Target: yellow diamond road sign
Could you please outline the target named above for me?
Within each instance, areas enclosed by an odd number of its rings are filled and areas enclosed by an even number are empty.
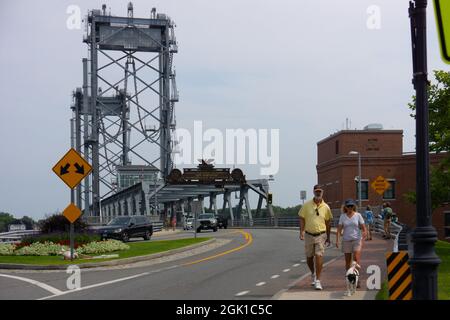
[[[381,195],[390,187],[390,183],[383,177],[382,176],[378,176],[372,183],[371,185],[374,190],[380,195]]]
[[[77,206],[72,203],[63,211],[63,215],[71,222],[69,223],[74,223],[79,217],[81,215],[81,211]]]
[[[450,0],[434,0],[435,15],[438,32],[440,44],[441,52],[441,56],[443,61],[450,64]]]
[[[55,173],[57,175],[72,189],[74,188],[91,172],[92,168],[90,164],[84,160],[78,152],[72,148],[58,161],[58,162],[52,169]]]

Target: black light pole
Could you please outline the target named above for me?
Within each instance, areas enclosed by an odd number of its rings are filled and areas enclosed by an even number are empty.
[[[434,251],[434,245],[437,240],[437,233],[432,224],[430,191],[429,186],[429,144],[428,121],[428,90],[427,67],[426,30],[426,14],[427,0],[415,0],[414,2],[410,1],[409,14],[411,22],[412,51],[413,61],[413,84],[416,91],[416,202],[416,226],[411,235],[413,246],[413,256],[409,261],[412,273],[413,300],[437,300],[437,270],[440,260]]]

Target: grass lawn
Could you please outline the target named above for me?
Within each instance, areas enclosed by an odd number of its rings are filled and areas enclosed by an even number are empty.
[[[436,253],[439,257],[441,259],[441,263],[438,268],[438,300],[450,300],[450,243],[442,241],[437,241],[435,245],[435,249]],[[388,291],[387,282],[384,282],[381,289],[376,296],[376,300],[388,300]]]
[[[28,264],[39,265],[55,265],[76,264],[106,261],[152,254],[179,248],[209,240],[211,238],[191,238],[189,239],[167,240],[143,242],[132,242],[126,243],[130,246],[130,250],[125,250],[107,253],[105,254],[119,254],[119,258],[99,259],[78,259],[73,262],[69,260],[63,260],[61,256],[0,256],[0,263]],[[102,255],[100,253],[92,256]]]
[[[438,241],[435,246],[436,252],[440,259],[441,259],[441,263],[438,268],[438,296],[439,300],[450,300],[450,243],[442,241]]]

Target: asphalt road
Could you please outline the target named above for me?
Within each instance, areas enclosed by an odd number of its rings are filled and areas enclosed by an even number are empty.
[[[270,229],[255,229],[243,230],[229,229],[216,232],[202,232],[199,236],[212,236],[221,239],[230,239],[229,243],[207,252],[149,266],[114,267],[98,269],[81,269],[81,289],[69,290],[66,284],[69,275],[64,271],[14,271],[0,270],[0,299],[138,299],[200,300],[223,299],[268,299],[308,272],[304,255],[303,244],[298,237],[298,230]],[[183,232],[176,235],[158,237],[157,240],[192,237],[192,233]],[[337,250],[332,248],[326,250],[325,262],[340,254]]]

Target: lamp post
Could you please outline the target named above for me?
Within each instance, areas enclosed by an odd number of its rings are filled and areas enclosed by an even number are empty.
[[[361,187],[361,156],[360,152],[356,151],[351,151],[350,150],[349,155],[358,155],[358,199],[360,211],[361,211],[362,206]]]
[[[416,197],[416,226],[411,235],[411,239],[413,246],[413,257],[408,260],[411,268],[413,299],[418,300],[437,300],[437,270],[440,260],[434,249],[434,245],[437,239],[436,229],[432,226],[431,203],[431,198],[429,186],[429,163],[428,100],[427,60],[426,35],[426,16],[427,0],[415,0],[414,2],[410,1],[409,12],[411,23],[411,32],[413,67],[413,84],[416,91]]]

